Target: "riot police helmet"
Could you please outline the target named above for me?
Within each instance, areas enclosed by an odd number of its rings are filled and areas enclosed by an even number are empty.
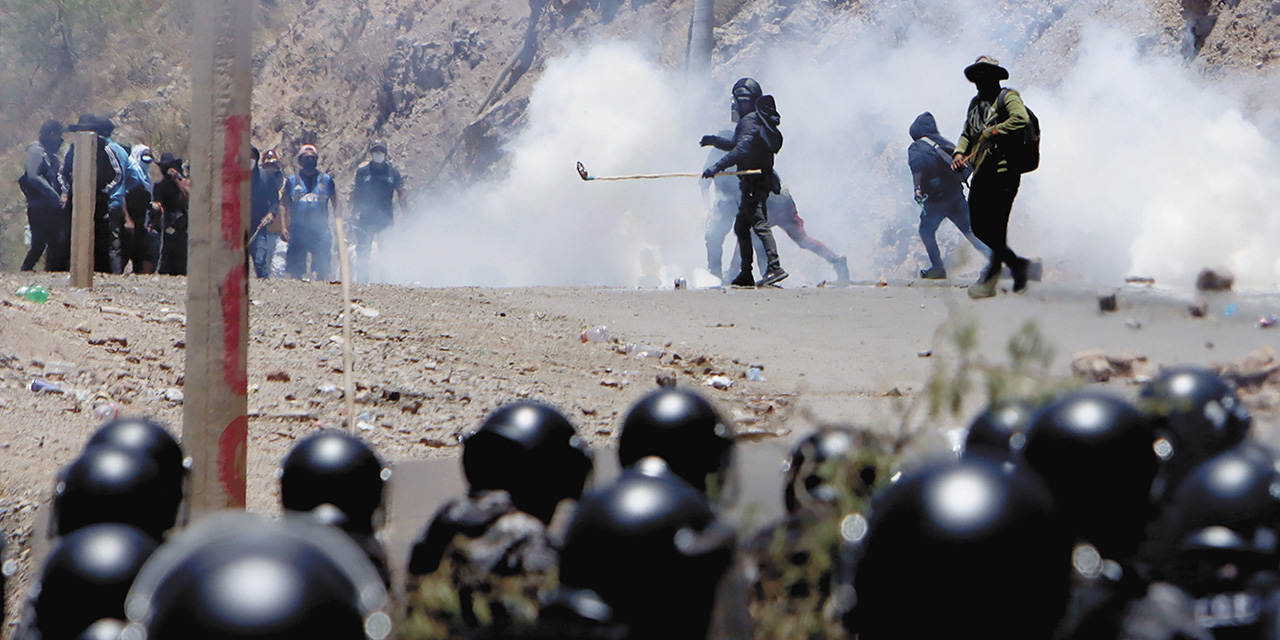
[[[589,452],[572,425],[559,411],[544,403],[529,401],[507,403],[491,413],[479,428],[464,439],[462,459],[464,472],[472,492],[499,490],[509,493],[514,506],[548,524],[562,500],[579,498],[592,470],[592,460]]]
[[[839,466],[843,460],[853,465],[852,455],[857,447],[857,437],[852,428],[841,426],[824,426],[797,442],[793,448],[791,458],[786,465],[784,499],[787,511],[792,514],[821,512],[836,506],[841,492]]]
[[[141,453],[111,445],[103,444],[89,447],[62,471],[54,492],[54,528],[57,535],[65,535],[90,524],[114,522],[135,526],[156,540],[161,540],[166,532],[175,526],[182,497],[181,480],[163,477],[155,461]]]
[[[130,624],[124,635],[130,640],[210,640],[218,638],[273,640],[310,640],[323,637],[338,640],[383,640],[391,631],[385,587],[362,551],[343,533],[302,516],[287,515],[282,522],[268,523],[250,514],[230,512],[208,516],[161,548],[142,569],[125,603]]]
[[[1183,366],[1164,370],[1155,378],[1144,385],[1139,395],[1138,406],[1150,415],[1158,438],[1156,446],[1161,459],[1161,493],[1171,493],[1179,482],[1201,463],[1245,440],[1250,429],[1251,417],[1247,408],[1229,384],[1211,370],[1192,366]]]
[[[732,89],[732,95],[736,103],[746,101],[751,105],[751,110],[754,110],[755,103],[763,94],[762,89],[757,81],[749,77],[745,77],[738,80],[734,85]]]
[[[130,586],[146,561],[157,548],[157,541],[136,528],[125,524],[105,523],[82,527],[61,538],[51,552],[44,565],[34,606],[36,625],[44,640],[73,640],[101,618],[123,619],[125,615],[125,600]]]
[[[343,528],[354,533],[372,533],[377,529],[384,499],[384,485],[390,474],[371,447],[358,438],[339,430],[325,430],[303,438],[286,456],[279,474],[281,485],[281,502],[286,511],[309,512],[323,505],[333,505],[346,516]]]
[[[640,637],[645,637],[643,629],[666,628],[666,634],[678,637],[705,637],[717,583],[729,565],[733,551],[732,534],[716,522],[708,498],[670,470],[661,459],[649,457],[623,471],[613,485],[585,493],[566,532],[560,565],[560,581],[566,587],[592,590],[612,610],[616,621],[628,626]]]
[[[1046,481],[1060,512],[1079,537],[1093,545],[1106,558],[1118,561],[1128,560],[1137,549],[1152,511],[1150,495],[1157,465],[1152,426],[1146,416],[1122,399],[1096,390],[1084,390],[1071,393],[1050,403],[1036,414],[1027,433],[1027,441],[1022,453],[1023,461]]]
[[[733,459],[733,436],[729,425],[708,400],[693,391],[677,387],[664,387],[646,395],[633,405],[622,424],[618,452],[620,465],[625,468],[648,456],[655,456],[664,460],[672,471],[700,491],[707,492],[717,485],[720,493],[725,491]]]
[[[855,575],[856,608],[844,620],[850,631],[868,640],[884,638],[981,636],[994,638],[1049,637],[1066,608],[1070,583],[1071,539],[1054,512],[1048,489],[1038,477],[1022,469],[1007,470],[998,462],[980,457],[936,464],[908,474],[877,497],[872,506],[870,522],[859,542]]]
[[[1033,412],[1030,403],[1014,401],[996,403],[990,406],[972,422],[966,436],[964,450],[964,457],[979,455],[998,460],[1010,460],[1019,455],[1026,442],[1026,433]]]
[[[123,416],[100,425],[86,442],[85,449],[103,444],[140,452],[155,461],[166,484],[180,488],[187,473],[187,462],[179,444],[162,424],[149,417],[141,416]]]

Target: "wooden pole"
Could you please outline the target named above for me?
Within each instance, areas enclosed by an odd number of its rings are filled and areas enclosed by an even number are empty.
[[[97,188],[98,135],[91,131],[80,131],[75,133],[73,141],[76,161],[72,170],[72,214],[70,275],[72,288],[92,289],[94,269],[94,231]]]
[[[193,518],[221,509],[244,507],[246,501],[248,272],[247,231],[250,203],[250,114],[252,83],[253,0],[202,0],[196,3],[192,88],[191,183],[183,445],[193,458],[191,504]]]
[[[354,363],[353,325],[354,321],[351,291],[351,271],[345,232],[345,226],[341,217],[336,215],[332,217],[338,247],[344,322],[343,327],[343,358],[345,403],[348,420],[348,431],[353,434],[356,432],[357,420],[355,413],[355,389],[353,369]]]

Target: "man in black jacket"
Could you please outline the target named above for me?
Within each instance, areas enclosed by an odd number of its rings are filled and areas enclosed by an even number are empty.
[[[65,247],[69,238],[69,222],[64,214],[61,198],[61,180],[59,174],[60,163],[57,154],[63,142],[63,126],[58,120],[48,120],[41,127],[38,140],[29,145],[24,165],[25,172],[22,178],[22,189],[27,198],[27,214],[31,232],[31,246],[21,266],[21,271],[31,271],[42,254],[46,252],[45,267],[47,271],[67,270],[68,251]]]
[[[74,132],[91,131],[96,133],[95,156],[97,167],[94,220],[94,271],[101,273],[121,273],[120,250],[120,223],[111,214],[111,198],[125,178],[126,167],[122,167],[117,156],[109,150],[107,137],[101,133],[105,125],[104,120],[92,114],[81,114],[79,121],[67,129]],[[62,171],[64,200],[69,214],[73,200],[75,149],[74,145],[66,154]]]
[[[739,175],[741,199],[734,228],[740,250],[742,269],[731,285],[745,287],[774,285],[789,275],[781,268],[776,246],[768,221],[766,202],[770,192],[781,192],[773,171],[774,154],[782,147],[782,137],[777,128],[780,121],[772,96],[763,96],[759,84],[751,78],[742,78],[733,87],[734,109],[739,119],[732,140],[712,135],[702,136],[700,146],[714,146],[729,153],[703,172],[702,178],[709,179],[730,166],[736,166],[739,171],[759,170],[757,174]],[[755,282],[752,274],[753,250],[751,239],[752,231],[761,240],[768,262],[768,269],[760,283]]]

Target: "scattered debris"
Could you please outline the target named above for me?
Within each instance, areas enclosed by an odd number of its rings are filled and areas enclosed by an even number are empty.
[[[125,309],[116,307],[106,306],[100,306],[100,312],[104,314],[127,316],[132,316],[134,313]]]
[[[677,383],[677,379],[674,374],[667,372],[662,372],[656,375],[656,384],[660,387],[674,387]]]
[[[1197,318],[1204,318],[1208,313],[1208,303],[1203,301],[1188,305],[1188,311],[1191,316]]]
[[[1089,382],[1107,382],[1116,378],[1145,379],[1150,377],[1152,367],[1145,355],[1137,352],[1107,353],[1100,350],[1093,350],[1074,354],[1071,365],[1072,374]]]
[[[352,309],[365,318],[373,319],[377,318],[381,315],[379,310],[363,306],[356,303],[352,303]]]
[[[1125,321],[1125,326],[1133,330],[1140,330],[1143,326],[1142,322],[1134,318],[1130,318]]]
[[[267,381],[286,382],[292,381],[289,373],[282,369],[280,369],[271,371],[266,374]]]
[[[1155,284],[1155,279],[1151,277],[1141,276],[1129,276],[1124,279],[1127,284],[1142,284],[1152,286]]]
[[[884,288],[889,286],[887,281],[884,277],[880,277],[876,284],[876,288]]]
[[[164,398],[168,401],[177,404],[181,404],[184,400],[184,395],[181,390],[174,388],[170,388],[164,392]]]
[[[898,389],[900,388],[896,386],[880,395],[882,397],[895,398],[899,398],[906,397],[902,390]]]
[[[1201,291],[1226,291],[1231,290],[1234,283],[1234,275],[1229,271],[1225,269],[1216,269],[1205,268],[1198,275],[1196,279],[1196,288]]]
[[[766,379],[763,374],[764,365],[760,365],[751,365],[746,372],[746,380],[753,382],[764,382]]]
[[[604,325],[598,325],[586,329],[582,332],[580,338],[582,343],[595,342],[607,342],[610,338],[610,333],[608,327]]]
[[[1212,365],[1211,368],[1215,370],[1225,379],[1231,382],[1240,390],[1251,390],[1262,386],[1275,373],[1280,370],[1280,361],[1277,360],[1274,348],[1268,344],[1249,354],[1235,363]]]
[[[1264,317],[1259,318],[1258,323],[1259,328],[1268,328],[1273,326],[1280,322],[1280,318],[1275,315],[1269,315]]]
[[[1098,296],[1098,304],[1100,312],[1115,312],[1118,308],[1117,296],[1115,292],[1107,294],[1102,294]]]
[[[727,390],[733,386],[733,381],[728,377],[724,375],[717,375],[709,377],[702,385],[712,387],[719,390]]]
[[[35,392],[54,393],[60,394],[65,392],[63,386],[58,383],[37,378],[32,380],[29,387],[31,391]]]
[[[917,358],[927,358],[932,357],[933,353],[931,349],[921,351],[917,352]]]

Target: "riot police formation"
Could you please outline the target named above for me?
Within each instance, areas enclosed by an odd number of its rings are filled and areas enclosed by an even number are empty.
[[[708,400],[692,390],[665,387],[639,397],[621,421],[618,476],[589,489],[594,459],[569,419],[545,403],[522,401],[501,406],[463,440],[462,467],[469,491],[438,509],[411,550],[403,590],[393,581],[378,537],[390,471],[369,444],[344,432],[322,431],[301,440],[280,464],[282,520],[270,523],[251,515],[214,514],[188,527],[181,517],[187,464],[181,448],[163,425],[143,418],[114,419],[91,434],[82,453],[59,473],[50,523],[55,539],[12,635],[15,639],[272,638],[328,637],[384,640],[398,618],[402,637],[536,638],[955,637],[1012,638],[1275,638],[1280,621],[1280,457],[1247,437],[1249,419],[1232,388],[1207,371],[1183,368],[1163,373],[1140,391],[1138,405],[1093,389],[1071,392],[1042,404],[1006,400],[975,418],[962,456],[912,467],[900,454],[909,443],[887,440],[864,428],[824,426],[798,440],[786,462],[781,494],[785,517],[754,532],[730,519],[735,442],[731,425]]]

